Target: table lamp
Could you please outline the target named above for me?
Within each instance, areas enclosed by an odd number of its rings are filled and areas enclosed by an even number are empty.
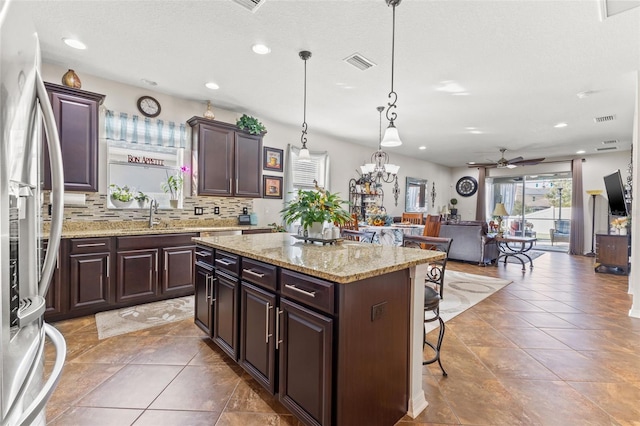
[[[503,233],[502,228],[502,224],[503,216],[509,216],[509,213],[507,212],[505,207],[503,203],[496,203],[494,210],[492,215],[498,217],[498,236],[502,236]]]

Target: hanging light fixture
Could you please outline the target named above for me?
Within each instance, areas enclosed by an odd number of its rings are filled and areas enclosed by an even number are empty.
[[[390,121],[381,144],[384,147],[394,147],[402,145],[402,141],[400,139],[397,128],[395,126],[394,122],[397,117],[395,110],[396,107],[397,95],[394,89],[394,67],[395,45],[395,7],[400,4],[401,0],[385,0],[388,6],[393,6],[393,12],[392,43],[392,56],[391,79],[391,90],[388,96],[390,100],[386,113],[386,118]]]
[[[380,106],[376,108],[379,113],[379,143],[378,150],[371,155],[371,163],[364,164],[361,168],[362,175],[366,180],[379,186],[381,182],[390,183],[395,181],[393,190],[396,206],[399,193],[399,188],[397,176],[400,167],[396,165],[389,163],[389,157],[387,153],[383,151],[381,146],[382,140],[382,120],[381,118],[384,107]]]
[[[299,152],[298,161],[310,162],[311,160],[310,154],[308,149],[306,146],[307,139],[306,138],[307,133],[306,112],[306,65],[307,61],[311,56],[311,52],[307,51],[300,51],[299,54],[300,58],[304,61],[304,99],[302,131],[301,139],[302,147]]]

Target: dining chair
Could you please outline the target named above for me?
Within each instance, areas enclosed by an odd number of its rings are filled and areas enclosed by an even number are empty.
[[[358,220],[357,216],[354,212],[352,215],[351,213],[351,220],[348,221],[342,224],[336,224],[341,230],[344,229],[357,230],[359,229],[358,224]]]
[[[437,361],[442,371],[444,376],[448,376],[442,365],[440,358],[440,352],[445,332],[445,325],[443,320],[440,315],[440,311],[439,304],[443,297],[444,280],[448,253],[451,246],[452,238],[447,238],[416,236],[405,236],[403,243],[403,247],[421,247],[424,245],[433,250],[445,252],[445,257],[440,260],[436,260],[429,262],[425,284],[424,307],[424,324],[438,320],[439,324],[439,330],[437,342],[435,344],[426,340],[426,333],[423,334],[423,350],[425,345],[429,346],[434,352],[433,358],[423,361],[423,365],[431,364]]]
[[[375,231],[363,230],[341,229],[341,237],[346,240],[357,241],[368,243],[372,243],[375,236]]]
[[[423,236],[428,237],[439,237],[440,230],[441,224],[441,219],[442,219],[440,215],[427,215],[423,232]],[[436,249],[436,248],[425,246],[427,245],[423,244],[421,246],[422,249]]]
[[[402,215],[402,222],[408,222],[412,224],[423,224],[423,213],[417,212],[419,213],[411,213],[403,212]]]

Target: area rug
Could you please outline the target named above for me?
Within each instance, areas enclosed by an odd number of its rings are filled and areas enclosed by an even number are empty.
[[[513,281],[503,279],[478,275],[455,271],[447,270],[445,273],[444,297],[440,304],[440,315],[445,322],[473,306]],[[425,332],[429,332],[438,326],[437,321],[425,324]]]
[[[540,251],[532,250],[528,252],[525,253],[533,260],[546,253],[544,251]],[[512,257],[508,257],[508,263],[520,263],[520,261]],[[525,263],[529,263],[529,261],[526,257],[522,256],[521,257]],[[501,259],[500,262],[503,262],[503,259]]]
[[[171,299],[114,310],[97,313],[95,317],[99,340],[152,327],[166,324],[194,317],[194,296],[186,296],[184,297]]]

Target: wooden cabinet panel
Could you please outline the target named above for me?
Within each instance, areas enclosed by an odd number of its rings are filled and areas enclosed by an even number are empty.
[[[162,293],[166,295],[177,293],[189,292],[194,290],[194,270],[195,246],[187,246],[183,247],[171,247],[162,249],[163,257],[163,262]]]
[[[252,135],[238,129],[235,125],[207,119],[200,117],[192,117],[187,123],[192,127],[192,163],[196,166],[192,172],[197,182],[197,195],[231,196],[260,198],[262,194],[262,135]]]
[[[236,361],[238,358],[238,300],[239,286],[237,278],[228,275],[216,269],[216,277],[214,283],[214,301],[213,340]]]
[[[239,364],[273,395],[275,391],[275,321],[276,299],[275,294],[262,290],[245,282],[241,283],[241,296],[240,345]]]
[[[63,257],[61,253],[63,250],[63,244],[61,244],[57,254],[56,264],[47,293],[45,297],[46,303],[45,316],[45,320],[51,320],[67,312],[68,286],[62,286],[63,262]],[[44,261],[44,257],[48,248],[48,241],[46,240],[42,242],[42,258]]]
[[[262,136],[250,135],[236,132],[235,145],[235,161],[234,165],[235,175],[235,195],[239,197],[247,197],[260,198],[262,195],[262,180],[261,176],[262,162]]]
[[[212,338],[212,330],[213,308],[212,300],[213,290],[213,281],[214,273],[213,268],[200,264],[196,264],[195,269],[195,292],[194,321],[196,325]]]
[[[137,299],[141,302],[147,301],[158,295],[158,249],[152,249],[148,250],[117,251],[117,272],[116,303],[119,303]]]
[[[68,274],[69,278],[70,300],[70,310],[90,308],[94,309],[99,308],[108,307],[110,303],[110,253],[92,253],[88,254],[74,254],[69,256],[69,267]]]
[[[596,257],[595,272],[605,272],[620,273],[628,275],[629,271],[630,239],[629,235],[620,235],[596,234]]]
[[[51,102],[61,143],[65,186],[65,190],[75,191],[98,192],[98,109],[104,98],[103,95],[53,84],[45,83]],[[45,144],[45,158],[44,189],[51,189],[48,151]]]
[[[280,299],[281,319],[279,363],[279,398],[284,405],[307,424],[312,425],[331,425],[332,395],[332,386],[333,320],[285,299]]]

